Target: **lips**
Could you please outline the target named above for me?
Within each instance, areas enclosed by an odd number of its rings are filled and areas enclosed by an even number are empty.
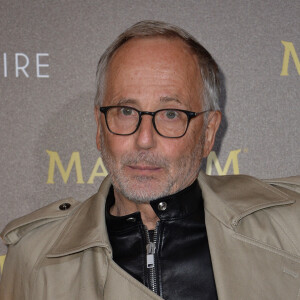
[[[161,168],[157,166],[147,165],[129,165],[128,167],[134,170],[147,171],[155,171],[161,169]]]

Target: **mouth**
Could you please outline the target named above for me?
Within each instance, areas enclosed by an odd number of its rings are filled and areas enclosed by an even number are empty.
[[[143,175],[151,174],[156,173],[162,170],[162,168],[158,166],[148,165],[127,165],[128,169],[133,172],[136,173]]]

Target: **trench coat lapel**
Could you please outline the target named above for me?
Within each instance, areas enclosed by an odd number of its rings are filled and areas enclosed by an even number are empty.
[[[99,192],[86,201],[85,201],[66,225],[54,246],[47,255],[49,257],[58,257],[78,252],[89,248],[98,246],[105,249],[110,257],[112,256],[111,248],[106,228],[105,215],[105,204],[107,195],[111,184],[108,176],[103,181],[100,187]]]

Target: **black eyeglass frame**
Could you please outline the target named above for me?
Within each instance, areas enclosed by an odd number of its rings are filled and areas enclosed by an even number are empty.
[[[192,119],[204,113],[211,111],[211,109],[200,112],[195,112],[179,109],[167,108],[158,110],[153,112],[145,111],[139,111],[138,109],[128,106],[106,106],[104,107],[100,107],[100,112],[104,114],[105,115],[105,119],[108,130],[113,134],[117,135],[126,136],[134,134],[138,129],[140,126],[142,120],[142,116],[144,115],[148,115],[152,116],[152,123],[155,130],[160,136],[167,138],[179,138],[183,137],[186,133],[190,123],[191,119]],[[185,113],[187,116],[187,123],[186,128],[183,134],[179,136],[174,137],[166,136],[160,133],[157,128],[155,122],[155,115],[160,112],[166,110],[179,111]],[[133,110],[137,112],[139,116],[139,120],[137,124],[136,128],[133,132],[124,134],[116,133],[111,130],[108,124],[107,117],[107,112],[113,108],[128,108]]]

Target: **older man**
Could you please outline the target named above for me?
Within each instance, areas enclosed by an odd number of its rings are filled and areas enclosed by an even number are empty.
[[[97,146],[110,175],[102,184],[98,193],[83,203],[71,199],[64,199],[10,223],[2,233],[3,239],[9,246],[0,289],[0,299],[163,299],[273,299],[300,299],[300,252],[299,221],[300,211],[298,178],[291,178],[265,182],[246,176],[209,177],[200,172],[201,161],[212,149],[221,118],[218,103],[220,87],[218,66],[208,52],[191,36],[180,28],[161,22],[144,21],[134,25],[117,38],[101,57],[98,68],[98,89],[95,101],[95,118],[97,122]]]

